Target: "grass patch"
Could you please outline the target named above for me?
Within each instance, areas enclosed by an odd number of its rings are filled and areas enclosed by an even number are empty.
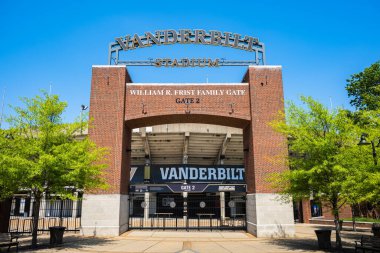
[[[367,222],[380,223],[380,219],[376,219],[361,217],[356,217],[355,220],[357,222]],[[347,221],[352,221],[352,218],[345,218],[342,220]]]

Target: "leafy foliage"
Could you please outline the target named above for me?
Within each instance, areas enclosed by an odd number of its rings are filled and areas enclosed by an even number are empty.
[[[352,97],[351,104],[360,110],[373,110],[380,109],[380,104],[379,100],[380,92],[380,60],[367,68],[362,72],[355,74],[351,75],[351,78],[347,80],[346,89],[348,93],[349,97]]]
[[[12,185],[20,189],[30,189],[37,195],[43,192],[51,192],[69,196],[66,189],[69,186],[84,190],[91,189],[95,187],[104,187],[105,185],[102,179],[102,172],[105,165],[98,162],[104,158],[105,150],[97,148],[87,137],[82,140],[76,140],[81,122],[77,122],[69,124],[62,122],[62,114],[67,105],[65,102],[60,102],[57,95],[49,95],[43,92],[43,96],[38,96],[32,99],[26,98],[21,99],[24,103],[25,107],[15,107],[15,116],[10,117],[8,120],[11,126],[10,130],[3,130],[1,137],[1,144],[7,146],[6,151],[1,153],[1,167],[4,173],[13,174],[16,180],[12,182]],[[4,172],[10,169],[14,171]]]
[[[39,200],[45,195],[53,193],[63,198],[74,198],[72,189],[88,190],[107,187],[103,177],[103,170],[105,166],[102,162],[106,153],[106,149],[98,148],[87,138],[77,139],[83,122],[64,123],[61,116],[67,104],[59,100],[58,96],[45,93],[33,98],[22,98],[24,107],[14,107],[15,114],[7,119],[11,127],[7,130],[1,130],[0,143],[1,152],[0,157],[0,198],[5,198],[20,190],[29,190],[36,201],[33,213],[35,213],[33,227],[33,244],[36,244],[36,234],[39,209]]]
[[[365,141],[368,145],[359,145],[360,155],[356,155],[353,159],[357,160],[362,159],[356,162],[357,169],[356,172],[356,180],[353,178],[347,186],[351,193],[355,192],[359,197],[359,201],[365,201],[374,204],[380,203],[380,167],[379,163],[380,139],[380,109],[375,110],[364,110],[353,113],[353,118],[355,119],[355,123],[361,130],[365,137]]]
[[[297,199],[309,198],[311,194],[315,197],[330,205],[336,221],[337,231],[337,244],[341,247],[338,224],[339,216],[339,209],[346,203],[355,203],[365,197],[363,182],[369,179],[370,171],[368,165],[368,157],[370,153],[358,147],[358,142],[363,129],[355,122],[355,118],[348,111],[341,109],[330,111],[324,106],[310,97],[300,97],[307,108],[298,107],[293,103],[289,103],[286,113],[286,121],[280,120],[272,122],[272,127],[289,138],[289,148],[292,153],[288,158],[290,170],[274,177],[274,184],[280,191]]]
[[[338,110],[331,112],[321,104],[309,97],[301,97],[302,101],[306,104],[307,109],[299,107],[292,103],[287,107],[286,122],[282,121],[272,122],[275,129],[280,132],[289,137],[290,149],[294,155],[289,156],[289,164],[292,169],[284,174],[281,179],[290,182],[286,184],[282,183],[277,185],[282,187],[283,192],[291,194],[297,198],[309,197],[312,192],[314,196],[330,202],[332,198],[341,200],[342,184],[353,171],[352,160],[348,160],[346,156],[349,155],[354,158],[358,157],[356,153],[359,152],[357,146],[359,129],[354,125],[353,121],[344,110]]]

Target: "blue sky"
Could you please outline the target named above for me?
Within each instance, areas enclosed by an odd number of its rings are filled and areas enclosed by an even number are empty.
[[[79,116],[81,104],[89,105],[91,70],[92,65],[107,64],[108,45],[114,38],[128,34],[142,34],[146,31],[183,28],[227,31],[257,37],[266,45],[267,65],[282,65],[285,96],[286,100],[297,100],[300,95],[310,95],[330,107],[330,97],[334,107],[339,106],[350,108],[345,86],[347,78],[352,74],[361,71],[380,59],[380,1],[372,0],[352,1],[221,1],[147,1],[20,1],[0,0],[0,102],[5,89],[4,114],[12,113],[7,104],[17,105],[19,97],[29,97],[37,95],[41,89],[50,90],[69,103],[64,117],[68,122]],[[195,68],[174,68],[135,67],[129,69],[134,82],[206,82],[241,82],[246,67],[223,67],[217,69]],[[123,55],[130,60],[145,60],[152,56],[175,58],[179,56],[191,57],[206,57],[249,60],[253,55],[230,48],[188,45],[177,45],[136,50]]]

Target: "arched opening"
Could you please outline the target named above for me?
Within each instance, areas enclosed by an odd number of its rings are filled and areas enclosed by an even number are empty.
[[[132,129],[131,146],[131,165],[129,189],[129,229],[139,228],[162,229],[245,229],[246,223],[246,211],[245,207],[246,191],[244,168],[243,133],[242,129],[218,125],[186,123],[188,124],[171,124],[157,125]],[[150,122],[158,122],[157,117]],[[186,119],[191,120],[192,116]]]

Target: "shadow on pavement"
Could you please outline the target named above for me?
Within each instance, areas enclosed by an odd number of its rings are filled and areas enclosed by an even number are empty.
[[[64,235],[63,240],[63,244],[55,245],[50,245],[49,237],[45,236],[38,239],[38,243],[37,248],[33,249],[31,247],[31,237],[27,239],[20,241],[19,251],[36,251],[44,249],[49,249],[49,248],[58,250],[61,248],[70,249],[74,249],[78,250],[83,249],[89,246],[93,247],[94,246],[100,246],[109,244],[113,242],[114,238],[111,237],[109,238],[89,237],[85,237],[78,234],[77,235],[73,234]]]
[[[323,251],[318,248],[318,244],[317,239],[303,238],[290,238],[288,239],[274,239],[270,241],[266,242],[266,244],[270,245],[274,245],[282,247],[286,250],[297,251],[297,250],[301,251]],[[347,244],[344,240],[343,243],[343,250],[341,251],[337,251],[335,248],[335,237],[332,236],[332,243],[331,241],[332,248],[329,252],[346,252],[350,253],[351,252],[355,252],[354,249],[351,244]]]
[[[318,247],[317,240],[310,239],[306,238],[298,238],[300,239],[294,238],[290,238],[292,239],[274,239],[266,242],[266,244],[280,246],[286,249],[287,250],[300,250],[317,251]]]

